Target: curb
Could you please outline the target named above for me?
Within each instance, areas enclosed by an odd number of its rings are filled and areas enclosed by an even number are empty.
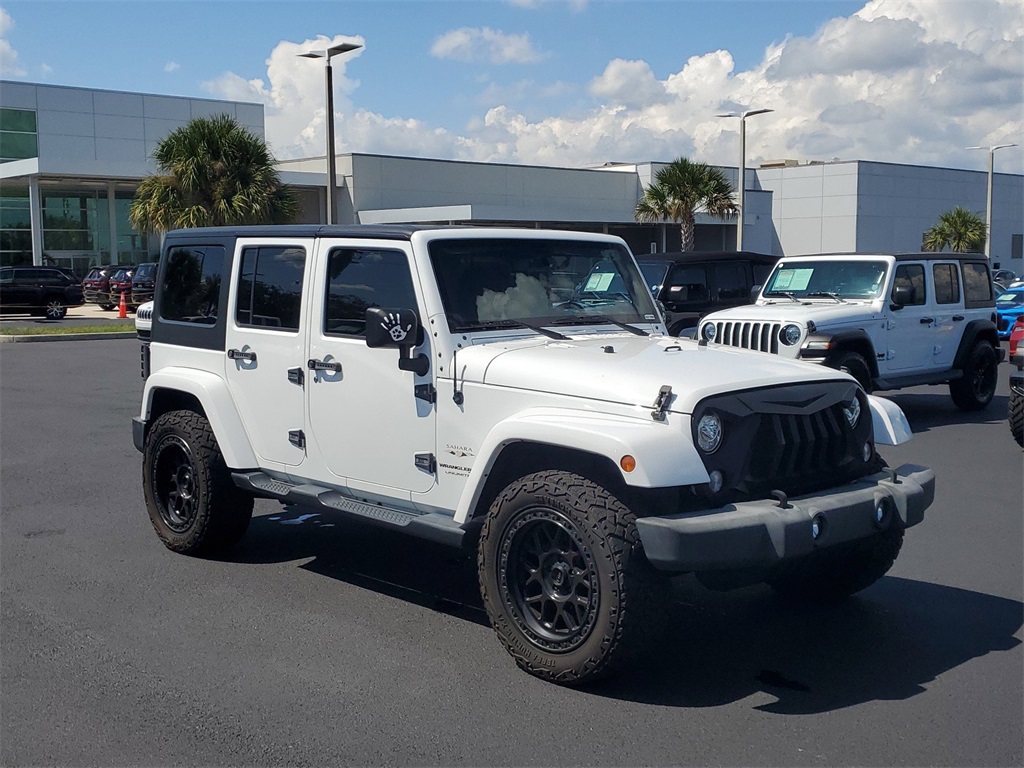
[[[131,332],[91,333],[73,334],[47,334],[0,336],[0,343],[19,343],[85,340],[118,339],[137,338],[137,334],[133,331]]]

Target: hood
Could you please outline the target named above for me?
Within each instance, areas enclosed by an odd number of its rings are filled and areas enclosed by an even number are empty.
[[[703,319],[707,320],[724,321],[747,320],[758,322],[770,321],[783,322],[792,322],[802,325],[811,320],[818,326],[833,324],[840,324],[846,321],[862,322],[881,316],[881,308],[877,302],[856,302],[836,303],[826,299],[800,302],[779,301],[768,304],[748,305],[717,311]]]
[[[601,335],[580,336],[566,342],[536,338],[481,342],[458,351],[456,368],[460,382],[551,393],[572,397],[648,408],[652,407],[663,385],[671,386],[674,396],[669,405],[670,412],[690,413],[698,402],[709,395],[790,383],[829,380],[852,380],[847,374],[830,369],[761,353],[731,348],[700,346],[694,341],[669,337],[638,337],[630,335]]]

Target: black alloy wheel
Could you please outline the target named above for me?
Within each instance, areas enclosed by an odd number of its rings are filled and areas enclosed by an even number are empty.
[[[574,524],[554,510],[541,507],[524,509],[507,527],[502,537],[499,565],[502,584],[502,598],[520,630],[533,642],[554,651],[572,650],[586,640],[593,628],[600,599],[600,587],[592,553]]]
[[[197,473],[190,448],[179,436],[171,434],[164,437],[154,450],[153,471],[155,497],[161,519],[171,530],[180,533],[188,530],[196,517],[198,500]]]

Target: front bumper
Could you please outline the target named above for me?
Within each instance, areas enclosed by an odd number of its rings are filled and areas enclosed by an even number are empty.
[[[774,499],[729,504],[717,509],[664,516],[639,518],[636,524],[648,560],[658,569],[680,572],[695,572],[764,568],[834,545],[866,538],[892,525],[910,527],[922,521],[925,509],[933,502],[935,475],[930,468],[907,464],[898,467],[893,480],[888,471],[869,476],[839,488],[789,499],[787,509]],[[889,513],[881,523],[876,522],[876,509],[885,498]],[[817,523],[818,537],[812,535],[812,523]]]

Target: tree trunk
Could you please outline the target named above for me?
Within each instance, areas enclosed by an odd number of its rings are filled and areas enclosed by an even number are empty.
[[[695,225],[694,216],[691,214],[684,216],[680,222],[681,240],[681,251],[686,252],[692,251],[694,247],[694,237]]]

